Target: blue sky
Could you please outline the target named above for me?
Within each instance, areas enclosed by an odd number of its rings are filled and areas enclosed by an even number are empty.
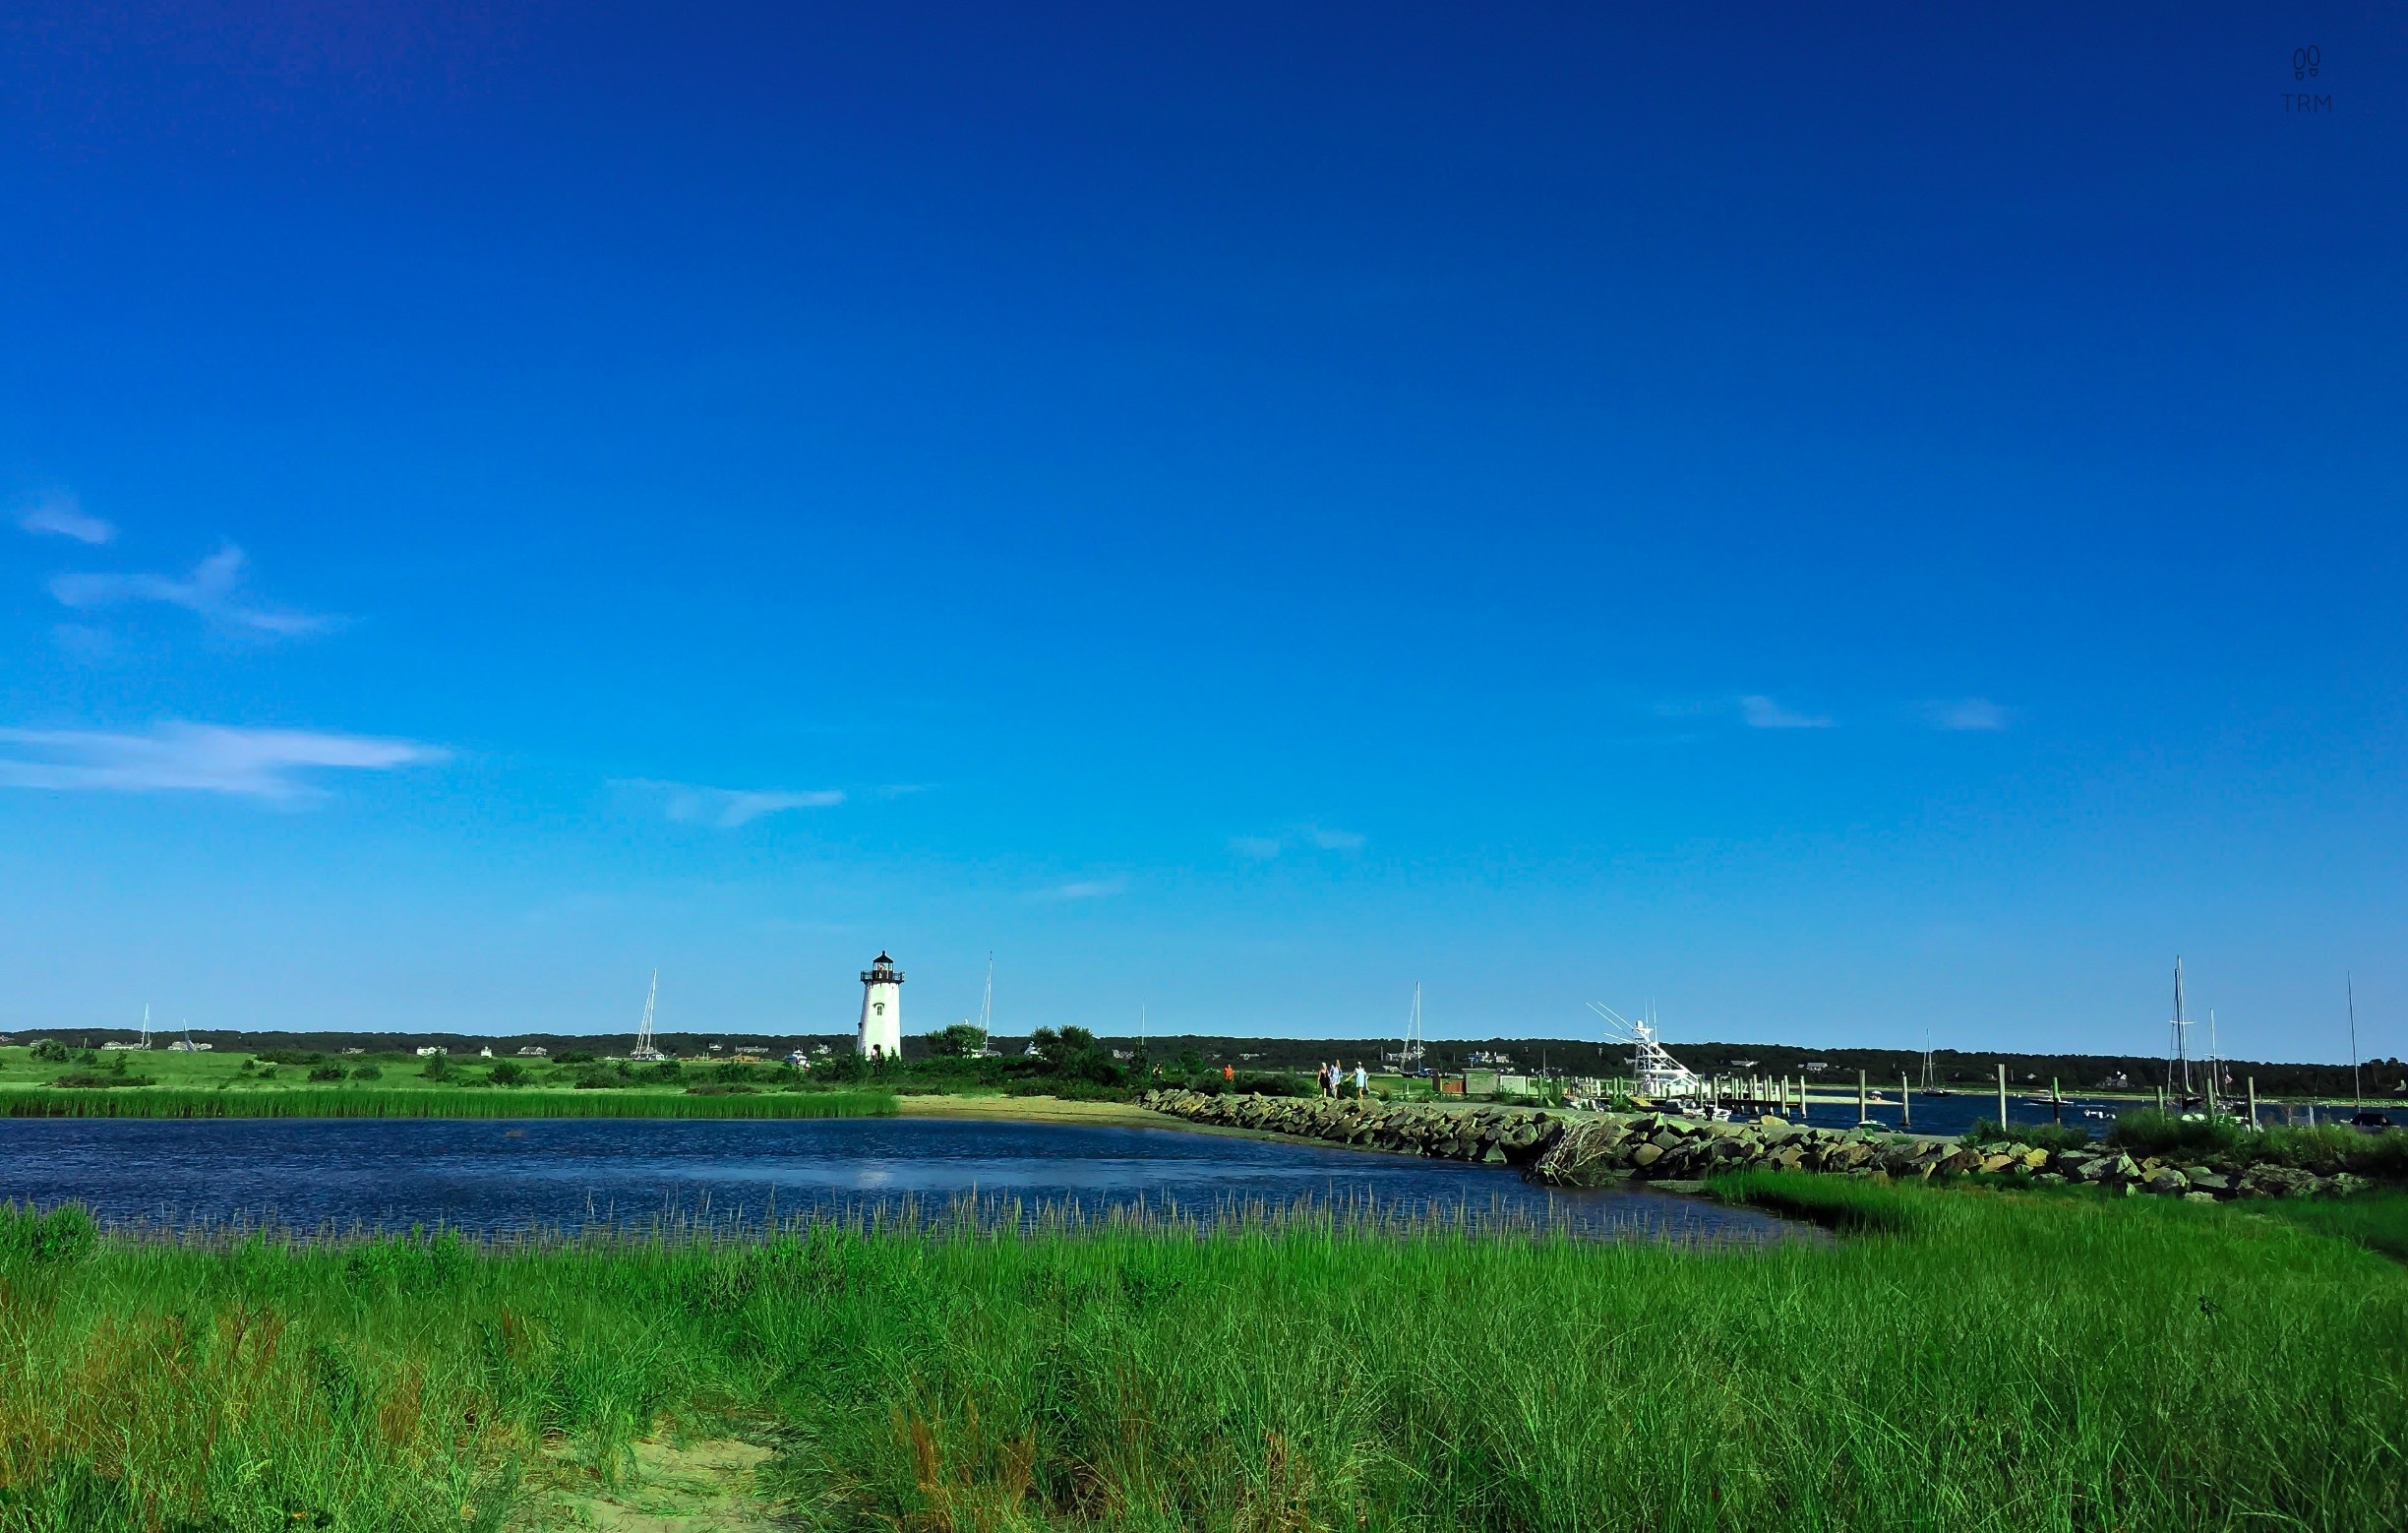
[[[999,1024],[1319,1034],[1392,1031],[1420,980],[1434,1033],[1584,1034],[1587,1000],[1658,1008],[1670,1037],[2136,1050],[2160,1046],[2175,953],[2233,1054],[2341,1059],[2347,974],[2367,1053],[2408,1053],[2402,573],[2408,566],[2408,24],[2382,7],[1865,10],[1839,21],[1779,8],[865,8],[442,5],[106,8],[32,0],[0,29],[0,1028],[177,1020],[226,1027],[630,1028],[657,964],[663,1026],[737,1030],[849,1027],[865,961],[896,953],[913,1029],[969,1014],[993,950]],[[2314,43],[2330,112],[2286,111],[2294,47]]]

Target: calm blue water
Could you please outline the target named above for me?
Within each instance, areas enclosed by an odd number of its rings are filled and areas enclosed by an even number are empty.
[[[1643,1190],[1569,1194],[1530,1186],[1510,1171],[1327,1147],[1160,1130],[902,1119],[777,1122],[559,1120],[449,1122],[294,1120],[185,1122],[0,1119],[0,1196],[46,1205],[77,1198],[109,1223],[276,1222],[302,1230],[440,1223],[481,1232],[645,1222],[662,1215],[756,1224],[769,1215],[850,1211],[912,1200],[926,1213],[964,1196],[1197,1214],[1248,1203],[1285,1206],[1300,1198],[1351,1200],[1404,1213],[1430,1206],[1546,1222],[1596,1235],[1751,1240],[1794,1232],[1768,1216]]]

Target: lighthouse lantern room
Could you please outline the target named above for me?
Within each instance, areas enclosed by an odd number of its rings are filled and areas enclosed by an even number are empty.
[[[904,978],[887,953],[881,950],[871,969],[862,972],[865,994],[857,1041],[857,1050],[864,1058],[893,1060],[900,1059],[900,986]]]

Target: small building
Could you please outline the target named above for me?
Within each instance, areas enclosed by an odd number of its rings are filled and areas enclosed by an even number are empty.
[[[517,1056],[533,1058],[549,1058],[548,1048],[542,1046],[528,1045],[519,1047],[516,1051]]]
[[[415,1050],[416,1056],[422,1058],[430,1058],[448,1055],[448,1049],[443,1046],[422,1046]]]

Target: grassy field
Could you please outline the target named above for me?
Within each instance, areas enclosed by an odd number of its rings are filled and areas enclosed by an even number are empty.
[[[1757,1177],[1723,1191],[1857,1232],[1746,1251],[1361,1233],[1313,1217],[1211,1236],[1119,1227],[996,1236],[819,1228],[759,1244],[483,1249],[450,1238],[307,1249],[250,1241],[213,1251],[99,1240],[73,1213],[0,1225],[0,1527],[48,1529],[477,1528],[569,1526],[612,1504],[675,1508],[711,1494],[730,1525],[878,1529],[2311,1528],[2397,1528],[2408,1520],[2408,1269],[2365,1247],[2408,1225],[2408,1198],[2355,1204],[2354,1226],[2329,1235],[2273,1210]]]
[[[37,1059],[29,1047],[0,1048],[0,1115],[28,1117],[214,1118],[225,1117],[472,1118],[642,1117],[738,1119],[876,1116],[895,1112],[894,1095],[873,1084],[823,1088],[778,1065],[698,1064],[622,1068],[591,1061],[447,1058],[440,1064],[411,1056],[268,1055],[80,1050],[62,1059]]]

